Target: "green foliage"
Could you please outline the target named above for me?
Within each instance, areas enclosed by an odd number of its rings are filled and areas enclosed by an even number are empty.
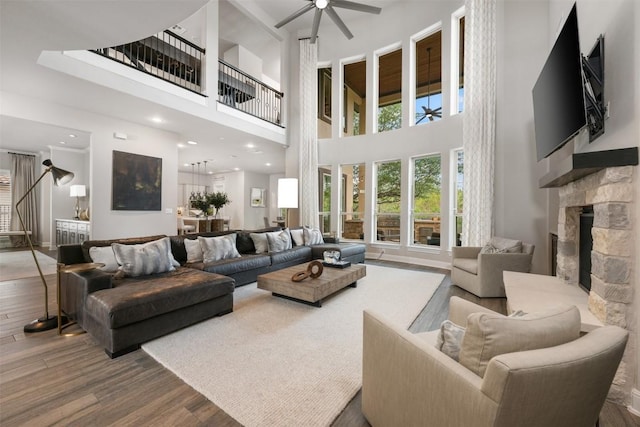
[[[231,201],[226,193],[222,192],[216,192],[214,193],[210,193],[206,195],[206,201],[207,205],[213,205],[215,212],[216,217],[219,210],[227,204],[231,203]]]
[[[377,198],[378,212],[395,213],[400,213],[401,189],[401,164],[399,160],[392,162],[387,162],[378,164],[377,173]]]
[[[379,107],[378,112],[378,132],[381,132],[401,128],[402,114],[401,103],[397,103]]]

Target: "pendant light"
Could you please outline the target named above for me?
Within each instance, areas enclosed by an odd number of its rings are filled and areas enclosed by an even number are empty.
[[[192,185],[191,188],[190,201],[191,201],[195,200],[194,181],[194,171],[195,163],[191,163],[192,168],[191,185]]]
[[[204,195],[206,198],[207,194],[207,187],[206,183],[207,177],[207,168],[206,170],[208,160],[205,160],[204,163],[205,182],[204,191]]]

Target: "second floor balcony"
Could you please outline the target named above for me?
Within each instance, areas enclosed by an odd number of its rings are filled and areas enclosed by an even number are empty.
[[[200,95],[206,96],[203,91],[207,86],[206,75],[203,71],[206,63],[206,50],[170,31],[165,31],[144,39],[117,46],[91,50],[95,53]],[[218,63],[217,102],[275,125],[282,127],[282,101],[284,94],[219,58]]]

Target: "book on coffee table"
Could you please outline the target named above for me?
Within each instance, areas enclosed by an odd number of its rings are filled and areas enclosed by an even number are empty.
[[[332,263],[324,262],[323,260],[323,265],[327,267],[338,268],[345,268],[351,266],[351,265],[350,261],[339,261]]]

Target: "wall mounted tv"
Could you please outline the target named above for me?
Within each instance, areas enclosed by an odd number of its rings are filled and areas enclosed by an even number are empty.
[[[583,58],[580,48],[576,5],[574,4],[545,63],[532,91],[534,108],[534,120],[537,156],[538,162],[560,148],[586,126],[589,125],[591,141],[604,132],[603,87],[604,41],[601,36],[588,58]]]

